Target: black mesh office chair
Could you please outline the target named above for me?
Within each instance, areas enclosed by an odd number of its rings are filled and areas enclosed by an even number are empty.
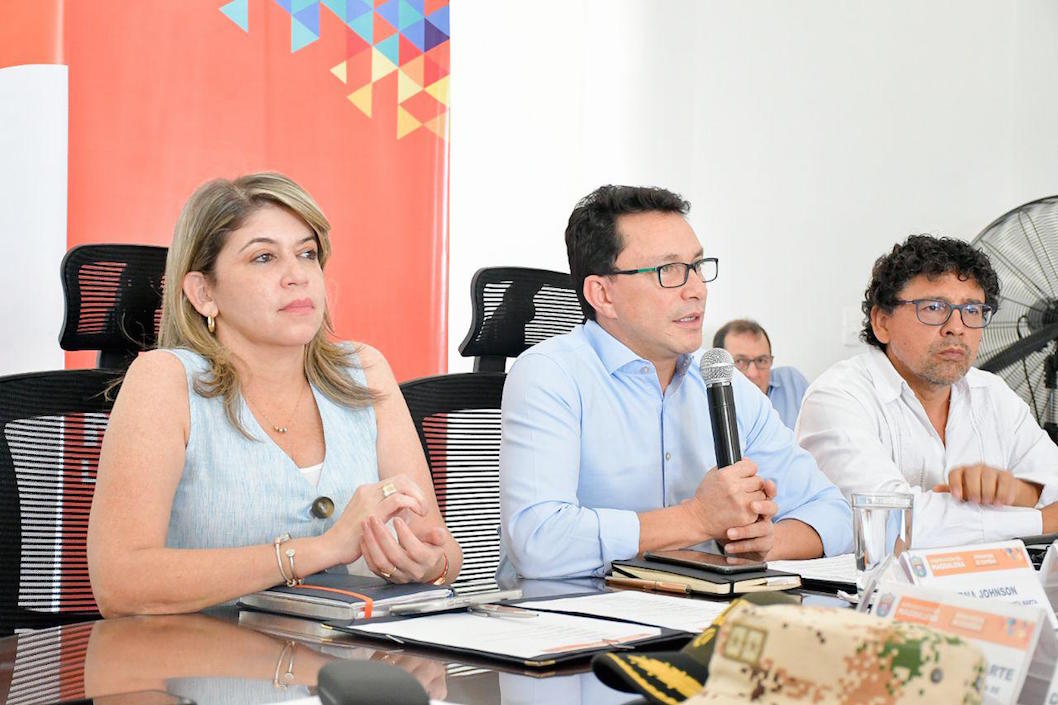
[[[65,350],[99,350],[98,368],[126,369],[139,352],[154,347],[159,324],[167,248],[158,246],[113,244],[109,245],[83,245],[71,249],[62,260],[61,273],[66,303],[65,319],[60,337],[60,346]]]
[[[505,374],[485,372],[433,376],[406,382],[401,387],[425,451],[441,513],[449,529],[462,548],[464,559],[462,570],[454,585],[461,593],[495,589],[495,573],[499,559],[499,488],[500,404]]]
[[[507,358],[515,357],[531,346],[553,336],[568,332],[585,319],[569,274],[547,270],[516,267],[479,268],[471,280],[471,295],[473,308],[471,328],[459,347],[462,357],[475,357],[474,370],[504,372]]]
[[[0,634],[7,635],[17,629],[45,627],[99,616],[89,582],[86,554],[87,524],[95,483],[100,446],[112,404],[104,392],[116,377],[114,370],[71,370],[13,375],[0,378]]]

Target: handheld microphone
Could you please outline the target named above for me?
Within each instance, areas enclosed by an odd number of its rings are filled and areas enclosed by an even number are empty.
[[[723,468],[741,460],[741,455],[732,386],[731,382],[734,372],[733,357],[723,348],[713,348],[703,353],[700,363],[700,371],[706,386],[714,445],[718,468]]]

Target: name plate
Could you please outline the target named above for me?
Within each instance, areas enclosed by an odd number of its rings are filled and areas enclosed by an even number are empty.
[[[1012,604],[1039,608],[1046,614],[1052,629],[1058,629],[1058,620],[1031,561],[1025,546],[1019,540],[962,547],[907,550],[901,554],[901,561],[913,584],[955,592],[966,597],[984,600],[994,600]]]
[[[880,589],[872,612],[878,617],[917,624],[954,634],[980,647],[987,661],[983,695],[985,704],[1010,705],[1020,702],[1046,702],[1038,691],[1040,670],[1046,667],[1048,656],[1058,645],[1043,611],[1039,608],[994,601],[986,602],[945,591],[906,584],[885,582]],[[1037,690],[1031,701],[1021,698],[1030,672],[1034,672],[1033,684]],[[1037,662],[1041,663],[1039,668],[1032,668]]]

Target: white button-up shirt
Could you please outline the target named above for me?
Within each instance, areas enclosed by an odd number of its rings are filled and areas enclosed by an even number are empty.
[[[796,428],[797,441],[815,457],[820,468],[848,499],[852,493],[901,492],[914,495],[912,546],[919,547],[949,546],[1002,540],[1042,532],[1042,516],[1036,508],[980,506],[955,499],[951,494],[931,491],[936,484],[946,483],[950,469],[980,463],[1013,472],[1016,477],[1043,485],[1039,507],[1058,500],[1058,447],[1045,434],[1026,405],[998,376],[973,368],[952,386],[945,438],[943,442],[916,396],[882,351],[875,349],[834,365],[808,387]]]

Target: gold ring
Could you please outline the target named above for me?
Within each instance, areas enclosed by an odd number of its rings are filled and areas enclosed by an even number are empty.
[[[382,570],[378,571],[384,578],[388,580],[392,577],[392,573]]]
[[[381,489],[383,498],[383,500],[394,494],[398,492],[398,490],[395,484],[391,482],[384,484]]]

